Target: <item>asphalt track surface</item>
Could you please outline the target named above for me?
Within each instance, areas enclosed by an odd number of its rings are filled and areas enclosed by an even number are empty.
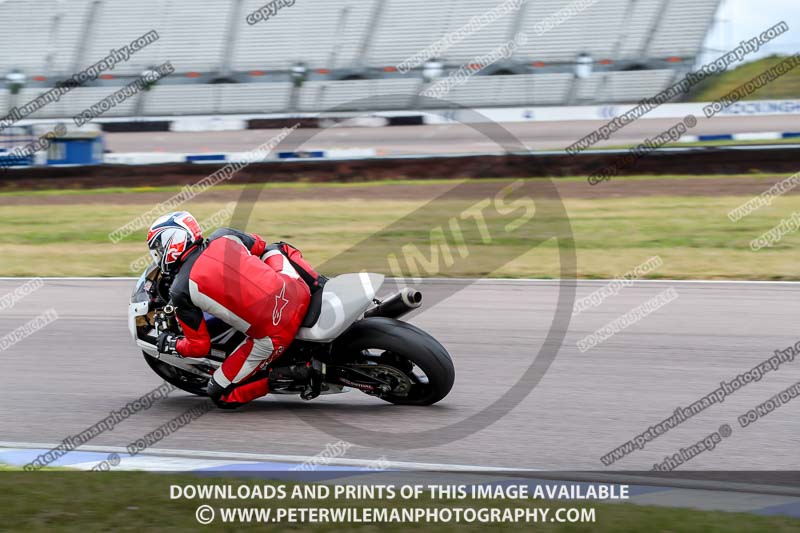
[[[439,405],[422,408],[393,406],[355,391],[306,402],[290,396],[265,397],[235,412],[212,411],[158,443],[157,448],[313,456],[342,438],[357,444],[347,452],[346,458],[541,469],[606,469],[599,457],[670,415],[676,407],[689,404],[796,341],[800,283],[638,282],[572,319],[555,360],[539,384],[515,407],[505,405],[479,415],[483,408],[502,396],[530,365],[551,324],[560,282],[486,280],[470,283],[431,279],[420,284],[427,297],[447,297],[409,320],[437,337],[453,355],[457,372],[455,388]],[[133,280],[47,279],[44,286],[0,313],[0,334],[4,335],[52,307],[60,318],[2,352],[3,383],[0,392],[0,442],[53,443],[80,432],[159,385],[160,379],[147,367],[126,329],[126,307]],[[682,448],[691,445],[727,422],[734,434],[681,468],[732,470],[799,470],[797,419],[800,400],[782,406],[744,430],[735,418],[798,381],[800,361],[795,360],[753,382],[614,464],[616,470],[646,469]],[[92,440],[90,445],[125,446],[204,400],[178,391]],[[577,341],[670,287],[676,289],[678,298],[584,354],[576,348]],[[449,435],[445,427],[474,415],[478,419],[459,440],[427,447],[412,433],[427,430]],[[347,424],[382,434],[382,445],[362,446],[356,430],[328,434],[318,425]],[[607,282],[578,282],[577,297],[584,297]],[[13,290],[25,280],[1,279],[0,296]]]
[[[374,148],[378,155],[422,155],[456,153],[490,153],[503,151],[496,143],[467,124],[390,127],[380,128],[338,126],[313,132],[313,136],[301,148],[307,150],[339,148]],[[107,147],[114,152],[210,152],[249,151],[275,136],[279,130],[243,130],[245,131],[108,133],[106,137]],[[607,122],[599,121],[567,121],[508,123],[502,124],[528,148],[535,150],[561,150]],[[730,117],[698,118],[697,125],[686,133],[695,135],[798,131],[797,118],[793,116],[738,116]],[[628,125],[607,140],[598,143],[596,147],[633,145],[662,133],[677,123],[680,119],[653,119],[643,118]]]

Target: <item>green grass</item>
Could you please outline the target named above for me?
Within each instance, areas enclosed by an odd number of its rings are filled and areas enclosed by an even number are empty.
[[[617,277],[656,254],[665,262],[651,277],[690,279],[800,279],[795,250],[800,246],[800,232],[788,234],[776,246],[753,253],[748,243],[800,209],[800,195],[786,195],[735,224],[726,215],[750,197],[633,197],[629,198],[565,199],[578,256],[578,276],[584,278]],[[423,200],[352,199],[333,202],[317,199],[258,203],[244,229],[262,234],[268,240],[286,240],[300,247],[312,264],[325,265],[328,275],[373,268],[388,274],[386,254],[399,252],[403,246],[416,245],[424,255],[430,256],[430,231],[458,217],[470,255],[448,267],[442,263],[421,275],[437,276],[560,277],[558,250],[554,239],[532,248],[531,241],[543,232],[551,221],[543,218],[525,231],[505,231],[505,226],[520,215],[518,211],[505,216],[486,211],[486,222],[492,241],[484,244],[477,224],[459,217],[466,207],[475,203],[476,199],[440,201],[426,206]],[[77,203],[73,205],[5,205],[0,212],[0,276],[98,276],[133,275],[129,263],[145,255],[144,228],[114,245],[108,238],[109,232],[151,209],[153,205],[91,205]],[[185,205],[201,222],[225,204],[195,202]],[[426,209],[401,223],[393,223],[424,205]],[[343,253],[366,238],[370,244]],[[674,177],[679,188],[681,177]]]
[[[14,531],[63,531],[67,532],[144,531],[173,532],[202,530],[194,518],[198,506],[206,504],[216,507],[259,507],[276,509],[280,507],[400,507],[408,505],[397,499],[377,501],[367,500],[258,500],[235,501],[170,499],[170,484],[231,484],[235,487],[243,483],[263,485],[275,483],[176,474],[126,473],[77,473],[44,471],[39,473],[7,472],[0,474],[0,528],[7,527]],[[784,517],[750,515],[742,513],[713,512],[622,504],[594,504],[583,502],[545,502],[537,500],[431,500],[425,498],[412,502],[416,507],[536,507],[540,508],[575,507],[595,507],[596,523],[576,524],[542,523],[538,524],[423,524],[424,530],[445,532],[494,530],[503,531],[530,529],[550,532],[583,531],[599,533],[612,532],[759,532],[782,533],[800,530],[800,520]],[[416,526],[405,524],[222,524],[218,520],[208,527],[209,531],[234,531],[267,528],[284,531],[380,531],[388,533],[406,531]]]
[[[268,190],[277,188],[282,189],[304,190],[315,189],[339,189],[371,187],[381,187],[395,185],[410,185],[455,184],[465,180],[443,179],[427,179],[423,180],[403,179],[388,179],[377,181],[351,182],[312,182],[306,181],[284,182],[268,182],[251,185],[254,187]],[[84,195],[88,193],[97,194],[106,194],[123,193],[127,194],[148,193],[177,193],[185,186],[181,185],[170,185],[168,186],[110,187],[27,190],[17,190],[10,187],[0,190],[0,197]],[[214,186],[214,191],[240,191],[243,186],[234,184],[219,184]],[[509,178],[488,178],[481,181],[507,181]]]
[[[752,145],[794,144],[800,144],[800,138],[785,138],[787,139],[763,140],[718,140],[710,141],[678,142],[668,143],[664,146],[670,148],[679,147],[722,147],[729,146]],[[604,146],[594,146],[588,149],[590,151],[630,149],[638,145],[636,144],[626,144],[628,145]],[[671,176],[656,176],[659,177],[673,177]]]
[[[695,86],[687,96],[686,101],[705,102],[716,100],[726,95],[733,90],[749,81],[787,57],[774,55],[744,64],[718,75],[707,78]],[[745,97],[744,100],[789,99],[800,98],[800,67],[796,67],[753,93]]]
[[[727,140],[705,141],[668,143],[666,147],[717,147],[747,145],[800,144],[800,138],[785,138],[787,139],[764,140]]]
[[[333,189],[346,189],[372,187],[388,187],[399,185],[416,185],[420,186],[435,185],[455,185],[466,182],[478,182],[485,183],[508,182],[510,178],[498,177],[494,178],[466,179],[433,179],[419,180],[391,179],[376,181],[354,182],[325,182],[321,183],[301,182],[289,182],[283,183],[273,182],[254,184],[252,187],[266,190],[265,195],[272,189],[290,189],[302,191]],[[178,193],[184,186],[146,186],[126,188],[122,187],[78,188],[32,190],[18,190],[11,188],[0,189],[0,198],[69,196],[76,198],[75,203],[79,202],[79,197],[88,194],[96,195],[125,193],[133,195],[147,193],[163,193],[164,200],[169,197],[167,193]],[[669,179],[697,179],[698,175],[670,174],[625,176],[624,180]],[[713,176],[718,179],[747,178],[773,178],[776,173],[755,173],[730,174]],[[554,178],[529,178],[534,179],[552,180],[556,182],[586,182],[586,175],[562,176]],[[213,187],[215,191],[241,191],[243,186],[230,184],[220,184]],[[628,148],[635,145],[624,145],[608,148]],[[595,148],[591,149],[607,149],[607,147]],[[731,141],[714,141],[722,143]],[[790,138],[783,141],[792,141]]]

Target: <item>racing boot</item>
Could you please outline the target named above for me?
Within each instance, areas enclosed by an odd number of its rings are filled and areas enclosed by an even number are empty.
[[[300,395],[303,400],[310,400],[319,396],[326,373],[326,364],[314,358],[306,365],[309,371],[309,382],[307,388]]]
[[[231,402],[227,402],[222,399],[223,395],[227,394],[233,387],[231,386],[224,388],[219,385],[212,377],[208,382],[206,392],[209,397],[218,408],[230,410],[235,409],[241,406],[241,403]]]
[[[274,390],[285,389],[294,386],[302,386],[303,390],[300,395],[302,399],[307,400],[313,399],[319,395],[324,375],[324,364],[313,359],[304,365],[293,365],[270,368],[269,375],[269,389]]]

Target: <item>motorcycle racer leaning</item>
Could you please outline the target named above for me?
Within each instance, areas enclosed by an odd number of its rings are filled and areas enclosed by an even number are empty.
[[[170,285],[169,295],[184,337],[167,330],[159,333],[157,344],[158,352],[189,357],[203,357],[209,354],[211,341],[203,312],[211,314],[247,335],[245,341],[230,354],[209,380],[207,392],[216,405],[222,408],[235,408],[267,393],[276,380],[290,380],[308,384],[304,397],[314,393],[316,375],[313,368],[302,366],[273,367],[267,378],[251,379],[256,372],[263,369],[286,351],[301,325],[309,305],[311,292],[320,289],[325,280],[303,258],[299,250],[283,242],[268,245],[261,236],[229,228],[221,228],[205,240],[197,221],[187,212],[181,211],[165,215],[157,219],[149,229],[147,242],[151,255]]]

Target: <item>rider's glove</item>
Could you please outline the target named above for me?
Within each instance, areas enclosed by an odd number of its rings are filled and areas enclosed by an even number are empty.
[[[180,337],[179,337],[168,331],[160,333],[157,340],[157,348],[159,353],[178,355],[176,344]]]

